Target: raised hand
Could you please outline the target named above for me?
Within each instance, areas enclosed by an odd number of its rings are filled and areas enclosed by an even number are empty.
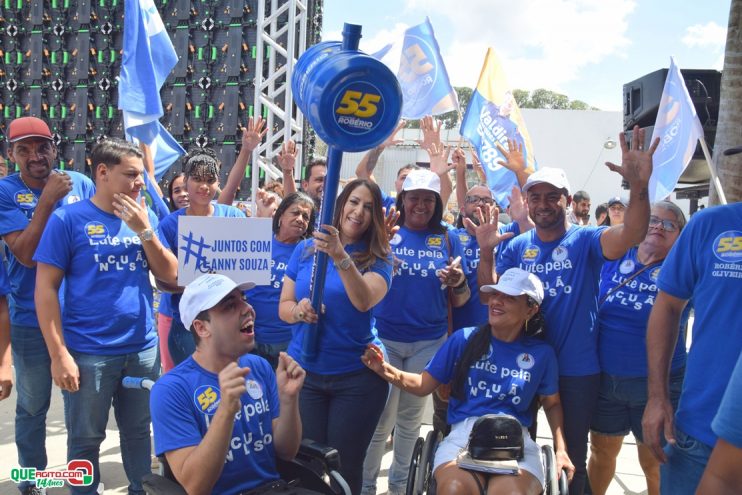
[[[619,174],[628,182],[630,187],[645,187],[648,183],[652,173],[653,168],[652,161],[652,156],[659,144],[659,138],[656,138],[650,146],[648,150],[643,150],[643,144],[645,140],[645,129],[640,129],[638,125],[633,130],[631,146],[627,146],[625,132],[620,132],[619,138],[622,154],[622,162],[620,166],[610,162],[605,163],[609,169]]]
[[[395,234],[399,231],[400,227],[397,223],[400,216],[400,213],[397,211],[395,206],[391,206],[388,211],[384,207],[383,209],[385,217],[384,224],[387,235],[388,240],[391,241]]]
[[[471,149],[472,162],[473,168],[477,174],[479,178],[481,183],[486,184],[487,182],[486,174],[484,170],[477,154],[474,149]]]
[[[64,172],[54,170],[49,176],[40,196],[39,201],[49,201],[49,203],[54,204],[66,196],[72,189],[72,180],[70,176]]]
[[[389,137],[383,142],[376,147],[382,150],[387,147],[397,145],[402,143],[405,141],[402,139],[397,139],[397,135],[399,131],[406,127],[407,123],[404,119],[401,119],[396,127]]]
[[[440,130],[443,122],[438,121],[434,121],[433,116],[426,116],[420,120],[420,128],[423,133],[423,139],[417,141],[421,148],[429,150],[432,144],[441,145],[440,134]]]
[[[235,362],[230,362],[218,375],[219,387],[221,396],[218,408],[224,407],[231,415],[237,414],[241,406],[241,396],[247,391],[245,377],[251,372],[249,367],[242,368]]]
[[[497,142],[496,145],[501,154],[504,156],[505,160],[498,160],[498,164],[516,173],[522,172],[526,169],[526,165],[523,150],[523,145],[515,140],[508,139],[508,147],[507,149]],[[532,168],[530,171],[533,172]]]
[[[140,197],[140,202],[138,203],[127,195],[117,193],[114,196],[113,206],[115,215],[126,223],[127,226],[136,233],[139,234],[150,227],[148,212],[144,196]]]
[[[485,208],[477,208],[477,215],[479,219],[479,225],[477,225],[468,218],[464,218],[465,227],[470,231],[474,232],[475,236],[480,247],[480,253],[485,252],[491,253],[501,242],[514,236],[514,233],[508,232],[500,235],[498,225],[499,211],[495,205]]]
[[[278,164],[282,171],[285,172],[293,173],[298,152],[296,144],[292,139],[283,143],[281,150],[278,155]]]
[[[264,128],[265,122],[262,117],[248,119],[247,127],[243,128],[242,139],[242,149],[244,150],[251,151],[255,149],[262,140],[267,132],[267,128]]]
[[[452,147],[447,147],[441,143],[433,144],[428,148],[428,152],[430,159],[430,170],[440,176],[444,175],[455,167],[455,164],[449,163],[448,158]]]
[[[461,257],[459,256],[454,259],[453,257],[449,257],[449,264],[438,272],[438,277],[441,282],[441,288],[449,287],[456,287],[465,282],[465,275],[461,267]]]
[[[280,396],[293,397],[297,397],[303,385],[306,374],[305,370],[292,358],[285,352],[279,352],[278,365],[276,369],[276,376],[278,391]]]
[[[463,149],[457,146],[451,157],[453,163],[458,172],[462,170],[466,172],[466,155]]]

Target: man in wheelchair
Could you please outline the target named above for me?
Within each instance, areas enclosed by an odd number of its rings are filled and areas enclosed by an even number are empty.
[[[384,361],[380,350],[370,346],[362,357],[365,364],[395,386],[420,396],[430,394],[441,384],[452,384],[447,419],[452,431],[440,444],[435,454],[433,471],[439,494],[521,493],[537,495],[545,489],[545,475],[539,448],[526,431],[534,419],[529,407],[537,395],[543,407],[553,434],[558,474],[565,468],[571,480],[574,468],[567,454],[562,430],[563,420],[558,390],[558,374],[556,358],[553,349],[536,335],[543,332],[543,320],[539,308],[544,296],[542,283],[536,276],[518,268],[512,268],[504,273],[496,285],[480,287],[480,293],[488,294],[488,325],[460,330],[451,335],[421,374],[402,372]],[[518,461],[518,475],[492,475],[460,468],[457,462],[458,452],[467,449],[472,428],[479,417],[493,413],[509,414],[521,423],[524,456]]]
[[[156,454],[165,456],[176,479],[188,493],[243,494],[253,490],[269,494],[271,487],[281,485],[276,468],[276,456],[287,460],[295,457],[300,445],[302,432],[298,406],[298,395],[304,381],[305,371],[285,353],[281,353],[276,373],[263,358],[248,353],[254,346],[254,310],[245,300],[242,291],[253,287],[252,283],[238,285],[224,275],[209,274],[201,276],[186,287],[180,303],[180,311],[183,322],[192,333],[196,342],[196,351],[184,362],[160,378],[152,389],[150,402]],[[292,488],[281,493],[316,493],[306,490]]]

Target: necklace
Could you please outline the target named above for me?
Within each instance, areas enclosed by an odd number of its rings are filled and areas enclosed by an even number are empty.
[[[19,171],[18,176],[19,178],[25,187],[33,196],[35,200],[35,204],[38,205],[39,201],[38,197],[35,193],[25,182],[23,178],[21,173]]]

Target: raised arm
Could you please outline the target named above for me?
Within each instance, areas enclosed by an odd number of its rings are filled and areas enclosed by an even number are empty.
[[[463,211],[466,199],[466,194],[469,188],[466,179],[466,156],[464,150],[457,146],[452,155],[452,161],[455,167],[456,173],[456,199],[460,210]]]
[[[264,128],[265,123],[261,116],[256,119],[252,118],[248,119],[247,127],[243,128],[240,152],[228,176],[227,181],[218,198],[218,203],[223,204],[231,205],[235,198],[239,185],[244,177],[247,166],[254,150],[262,140],[268,130]]]
[[[283,175],[284,198],[285,197],[297,191],[294,175],[294,169],[298,152],[296,144],[293,140],[288,140],[290,141],[284,142],[278,156],[278,163]]]
[[[369,368],[385,380],[400,389],[418,396],[426,396],[432,392],[441,384],[426,371],[419,374],[402,371],[396,368],[389,363],[384,361],[383,354],[380,348],[373,344],[368,344],[367,348],[361,358],[362,362]]]
[[[430,161],[430,169],[439,176],[441,184],[441,188],[440,195],[445,210],[445,208],[452,192],[453,186],[448,172],[454,168],[455,164],[449,162],[448,160],[451,148],[446,146],[441,143],[433,144],[427,149]]]
[[[633,137],[630,149],[627,145],[624,132],[619,135],[622,152],[622,162],[621,166],[609,162],[605,163],[611,170],[621,175],[624,180],[628,182],[630,190],[629,204],[624,215],[624,223],[605,230],[601,236],[601,245],[604,257],[611,260],[617,259],[624,255],[630,248],[642,242],[647,233],[650,211],[648,185],[652,172],[652,156],[659,143],[659,138],[655,139],[648,150],[644,151],[643,146],[645,135],[645,130],[635,126],[633,130]]]
[[[393,132],[384,142],[368,151],[360,161],[356,169],[356,177],[360,179],[368,179],[375,182],[373,175],[373,172],[377,164],[379,158],[383,152],[387,147],[399,144],[404,141],[396,138],[397,133],[406,126],[406,121],[401,120]]]

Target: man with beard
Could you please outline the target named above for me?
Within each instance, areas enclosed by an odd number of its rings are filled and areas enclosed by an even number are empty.
[[[570,223],[580,226],[585,226],[589,225],[590,211],[591,203],[589,194],[585,191],[580,190],[573,194],[572,201],[572,205],[568,217]]]
[[[590,422],[599,390],[600,374],[595,327],[598,307],[598,282],[603,261],[618,259],[631,247],[642,241],[647,232],[650,208],[648,196],[648,183],[652,170],[652,155],[659,142],[655,141],[647,151],[643,151],[644,131],[637,126],[630,150],[621,134],[622,166],[606,163],[610,169],[620,174],[630,185],[630,205],[625,214],[625,224],[613,227],[578,227],[569,223],[566,212],[571,200],[568,181],[563,169],[543,168],[529,176],[523,188],[531,217],[536,228],[511,240],[497,259],[497,275],[512,267],[519,267],[538,275],[544,284],[545,297],[542,307],[546,321],[546,339],[554,348],[557,354],[560,374],[560,389],[565,421],[564,430],[570,458],[576,466],[576,472],[570,487],[570,494],[582,495],[586,482],[587,440]],[[500,242],[500,236],[493,234],[494,226],[476,231],[482,251],[478,274],[480,286],[492,283],[492,249]]]
[[[79,173],[73,171],[61,172],[53,168],[57,159],[57,149],[52,140],[52,135],[46,123],[36,117],[22,117],[11,122],[8,128],[8,158],[19,167],[19,173],[0,180],[0,233],[8,248],[8,273],[11,284],[10,302],[12,354],[17,376],[17,401],[15,423],[15,438],[20,466],[45,470],[47,463],[45,444],[46,432],[46,416],[49,406],[52,380],[50,368],[51,362],[38,322],[34,301],[36,264],[32,259],[48,219],[58,207],[92,197],[95,188],[91,180]],[[25,482],[18,485],[22,493],[43,493],[33,485]]]

